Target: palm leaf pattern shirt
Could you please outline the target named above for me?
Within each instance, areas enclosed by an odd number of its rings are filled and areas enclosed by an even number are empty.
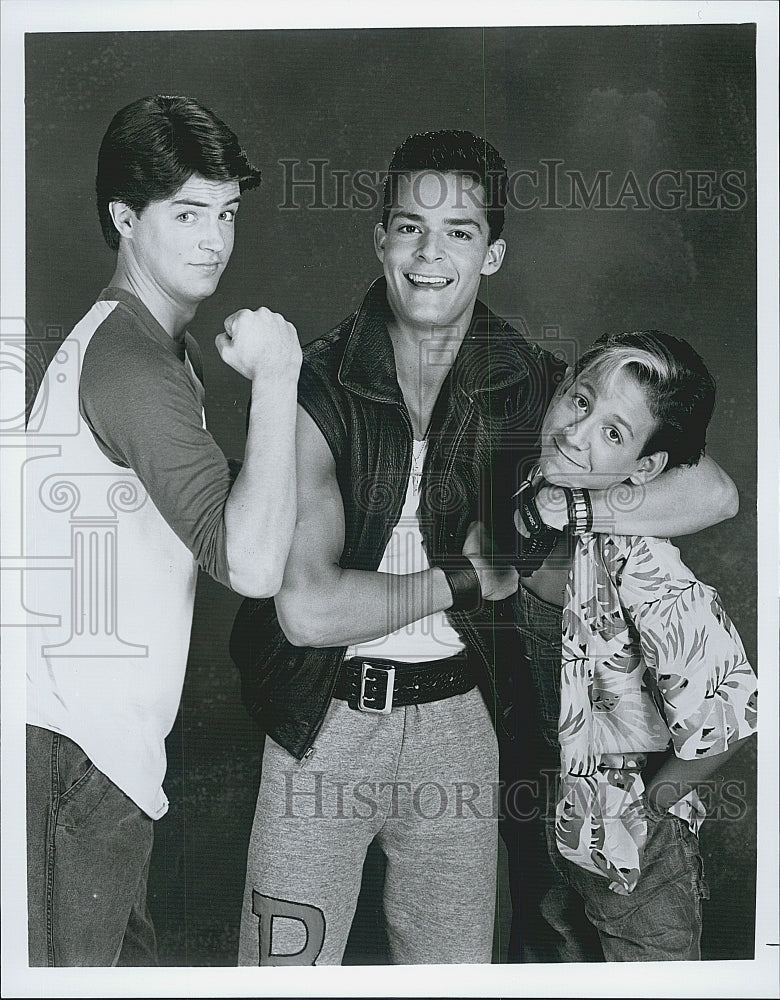
[[[725,751],[729,744],[756,731],[757,682],[739,636],[713,588],[701,583],[682,561],[678,550],[669,540],[651,537],[586,534],[576,539],[563,610],[560,718],[561,776],[556,812],[556,841],[561,854],[579,866],[609,879],[611,890],[629,894],[637,884],[647,829],[642,772],[648,753],[672,747],[679,758],[691,760]],[[693,791],[669,809],[698,831],[704,812],[701,802]]]

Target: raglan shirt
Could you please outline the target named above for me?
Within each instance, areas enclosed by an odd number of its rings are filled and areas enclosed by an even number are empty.
[[[198,565],[223,584],[229,585],[224,510],[231,485],[227,460],[205,427],[199,351],[189,334],[182,343],[171,339],[139,300],[124,289],[108,287],[65,341],[46,373],[37,397],[46,418],[30,440],[31,460],[26,463],[25,492],[26,550],[25,605],[31,617],[27,629],[27,722],[63,734],[78,744],[91,761],[150,816],[158,819],[169,807],[162,785],[166,767],[165,743],[180,703],[189,646]]]
[[[205,395],[200,351],[194,338],[188,332],[183,343],[170,337],[139,299],[121,288],[108,287],[97,299],[115,301],[119,304],[95,332],[85,352],[79,389],[79,409],[101,450],[114,464],[134,470],[159,512],[191,552],[202,570],[229,587],[224,510],[230,487],[227,459],[205,426],[203,411]]]

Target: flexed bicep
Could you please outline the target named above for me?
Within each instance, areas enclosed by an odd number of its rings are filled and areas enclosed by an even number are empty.
[[[276,598],[277,616],[289,640],[295,644],[305,644],[303,636],[321,614],[328,615],[328,596],[338,584],[340,573],[339,562],[344,542],[344,509],[336,475],[335,460],[321,431],[308,413],[299,406],[296,431],[297,477],[298,492],[296,525],[281,590]]]
[[[337,478],[335,459],[322,433],[310,415],[299,408],[297,431],[298,503],[296,527],[282,587],[275,599],[278,620],[287,638],[293,645],[321,647],[344,646],[381,637],[420,618],[450,607],[452,596],[441,568],[399,575],[371,570],[344,568],[340,565],[345,541],[345,509]]]

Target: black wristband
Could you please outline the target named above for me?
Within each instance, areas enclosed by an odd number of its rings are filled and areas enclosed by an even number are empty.
[[[545,533],[545,529],[548,527],[543,520],[537,506],[534,493],[528,489],[520,498],[518,509],[524,525],[532,538]]]
[[[542,564],[555,547],[563,532],[547,525],[542,518],[535,500],[536,490],[532,485],[530,480],[526,480],[517,495],[517,510],[530,537],[525,537],[518,531],[516,537],[516,555],[515,564],[520,576],[525,577],[532,575]]]
[[[593,525],[593,518],[592,507],[588,489],[563,487],[564,494],[566,499],[568,523],[571,530],[574,534],[578,535],[590,532]]]
[[[563,536],[563,532],[545,525],[542,531],[525,538],[521,533],[517,533],[516,541],[517,549],[515,561],[516,568],[521,577],[530,576],[539,568],[554,549],[559,539]]]
[[[453,598],[449,611],[477,611],[481,605],[482,593],[478,575],[471,561],[466,557],[452,556],[446,558],[446,564],[440,566],[444,573]]]

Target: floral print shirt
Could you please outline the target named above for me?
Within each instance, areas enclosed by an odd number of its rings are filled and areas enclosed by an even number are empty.
[[[611,890],[629,894],[637,884],[647,829],[641,772],[646,763],[646,753],[672,747],[678,757],[691,760],[724,752],[731,743],[751,734],[756,728],[757,682],[739,636],[713,588],[700,583],[682,561],[678,549],[667,540],[653,537],[586,534],[577,538],[567,585],[562,621],[561,703],[560,714],[561,780],[556,812],[556,839],[559,851],[572,862],[609,879]],[[698,829],[704,812],[693,791],[669,809]]]

